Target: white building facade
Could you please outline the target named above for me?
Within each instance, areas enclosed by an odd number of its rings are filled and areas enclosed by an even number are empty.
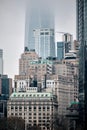
[[[57,99],[56,101],[56,96],[51,93],[13,93],[10,97],[9,101],[8,99],[7,108],[7,116],[9,117],[11,117],[9,116],[14,117],[14,116],[23,118],[25,121],[25,123],[26,127],[30,128],[31,126],[35,126],[37,125],[42,128],[40,129],[43,130],[51,130],[52,128],[53,118],[56,113],[57,115],[58,106]]]

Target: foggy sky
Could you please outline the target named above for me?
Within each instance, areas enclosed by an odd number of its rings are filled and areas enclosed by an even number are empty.
[[[30,7],[30,0],[0,0],[0,49],[3,49],[4,55],[4,74],[6,74],[10,75],[8,76],[13,78],[15,74],[18,74],[18,61],[20,57],[21,53],[23,53],[24,49],[24,45],[25,29],[25,18],[26,6],[29,5]],[[33,0],[31,1],[35,3],[33,4],[43,5],[44,8],[47,8],[47,5],[51,5],[48,7],[50,7],[54,10],[55,8],[56,12],[56,32],[67,32],[73,34],[75,40],[76,34],[76,13],[75,0],[48,0],[47,3],[47,4],[42,3],[43,0],[38,0],[39,2],[39,4],[36,2],[37,0]],[[60,41],[60,34],[57,33],[56,36],[58,40],[58,37]]]

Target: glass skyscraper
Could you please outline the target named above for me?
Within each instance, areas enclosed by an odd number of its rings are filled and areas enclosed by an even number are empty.
[[[26,18],[25,33],[25,48],[26,46],[29,50],[31,49],[35,49],[35,45],[34,40],[33,30],[38,29],[46,28],[53,29],[54,29],[54,16],[52,8],[50,7],[50,3],[48,3],[48,0],[47,1],[45,0],[44,1],[40,0],[30,0],[29,4],[27,8],[26,14]]]
[[[79,42],[80,46],[79,57],[79,98],[80,106],[79,112],[81,123],[82,121],[84,125],[84,122],[86,125],[87,119],[87,0],[77,0],[77,38]],[[85,129],[84,127],[83,129]]]
[[[55,57],[55,49],[54,34],[54,29],[44,28],[40,29],[38,29],[34,30],[34,36],[35,50],[36,52],[39,56],[40,57],[44,59],[46,59],[48,57]]]
[[[62,60],[64,57],[64,42],[57,42],[57,58],[58,60]]]

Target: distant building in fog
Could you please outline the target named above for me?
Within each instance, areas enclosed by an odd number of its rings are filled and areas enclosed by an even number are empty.
[[[50,28],[54,29],[54,13],[52,7],[51,9],[52,5],[51,7],[46,0],[42,1],[40,0],[36,0],[36,4],[34,0],[30,0],[28,4],[29,4],[27,7],[26,16],[25,31],[25,47],[28,47],[29,51],[31,49],[35,49],[35,44],[33,34],[33,30],[36,29],[40,29],[44,28],[43,29],[47,28],[51,29]]]
[[[43,57],[41,58],[46,59],[46,57],[52,56],[50,57],[55,57],[55,48],[54,33],[54,29],[46,28],[45,29],[43,28],[41,29],[35,29],[34,32],[35,48],[36,53],[40,56],[38,57]]]
[[[38,57],[43,57],[41,58],[46,59],[48,57],[55,57],[55,43],[54,38],[55,40],[54,35],[54,29],[44,28],[45,29],[41,28],[43,29],[35,29],[34,31],[34,35],[35,49],[36,53],[40,56]]]

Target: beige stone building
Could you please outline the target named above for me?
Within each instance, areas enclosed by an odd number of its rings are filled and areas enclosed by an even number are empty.
[[[28,59],[24,61],[23,58],[21,63],[21,65],[19,61],[19,75],[15,75],[15,80],[22,79],[20,80],[25,79],[29,79],[30,78],[34,79],[35,78],[39,81],[41,81],[47,73],[47,75],[53,74],[53,62],[48,60],[40,59],[28,61]]]
[[[32,93],[31,92],[29,93],[13,93],[10,97],[7,104],[7,116],[10,117],[14,117],[14,116],[23,118],[25,121],[25,128],[28,124],[28,127],[39,125],[41,128],[41,130],[51,130],[53,126],[54,115],[57,114],[58,107],[58,103],[56,97],[56,96],[51,93],[34,93],[36,92]]]
[[[46,86],[43,85],[45,84],[43,80],[42,85],[42,91],[47,92],[51,92],[55,94],[56,96],[57,94],[58,107],[59,105],[58,110],[58,114],[62,115],[66,115],[67,113],[67,108],[70,104],[72,102],[76,100],[78,96],[78,88],[77,84],[74,80],[73,75],[72,77],[66,76],[68,77],[60,75],[59,76],[57,75],[53,76],[55,77],[50,77],[50,79],[48,80],[46,80]]]
[[[35,60],[37,60],[39,58],[35,51],[25,51],[22,55],[21,53],[21,58],[19,60],[19,75],[28,75],[27,72],[30,62],[30,61]]]
[[[52,61],[46,60],[44,60],[40,59],[42,60],[32,61],[31,60],[30,65],[28,70],[28,74],[34,76],[35,75],[36,76],[38,81],[42,81],[41,80],[46,74],[50,74],[49,75],[53,73],[53,65]]]

